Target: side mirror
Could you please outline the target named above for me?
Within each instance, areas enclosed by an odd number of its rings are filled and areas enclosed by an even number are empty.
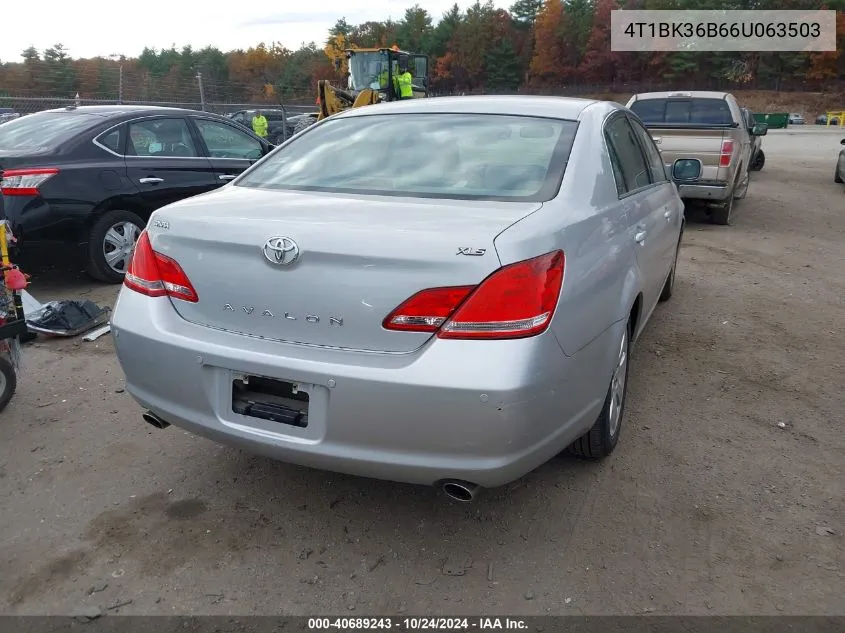
[[[768,128],[768,123],[757,123],[752,127],[751,134],[754,136],[766,136]]]
[[[698,159],[679,159],[674,162],[671,171],[671,176],[672,180],[683,182],[696,180],[700,177],[702,169],[702,162]]]

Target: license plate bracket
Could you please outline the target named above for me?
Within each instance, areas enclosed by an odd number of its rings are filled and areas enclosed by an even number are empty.
[[[308,428],[308,413],[310,398],[309,392],[298,383],[252,375],[239,375],[232,378],[232,412],[253,418],[274,422],[300,428]]]

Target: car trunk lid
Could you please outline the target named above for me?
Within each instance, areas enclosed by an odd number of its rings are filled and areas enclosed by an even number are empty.
[[[514,222],[541,207],[541,203],[485,202],[288,192],[230,187],[186,200],[158,212],[150,230],[153,249],[179,262],[200,297],[196,304],[172,298],[175,309],[188,322],[245,335],[308,345],[381,352],[408,352],[419,348],[432,334],[387,330],[381,325],[387,315],[412,295],[425,288],[477,284],[501,265],[494,248],[494,238]],[[277,249],[264,247],[271,238],[287,238],[274,244],[286,248],[295,243],[300,252],[297,260],[288,265],[289,251],[283,251],[276,262]]]

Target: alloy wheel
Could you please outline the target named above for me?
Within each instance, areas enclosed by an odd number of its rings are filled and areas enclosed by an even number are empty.
[[[103,252],[106,263],[115,273],[125,274],[137,240],[142,230],[135,223],[124,221],[112,225],[106,233],[103,240]]]
[[[609,430],[610,437],[615,437],[619,429],[623,409],[627,378],[628,352],[628,330],[626,328],[621,341],[618,356],[617,363],[613,373],[611,384],[611,398],[608,412]]]

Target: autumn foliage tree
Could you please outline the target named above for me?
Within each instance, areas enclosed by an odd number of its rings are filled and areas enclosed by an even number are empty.
[[[595,17],[591,33],[586,45],[586,50],[580,67],[582,79],[591,83],[609,84],[614,82],[620,54],[611,50],[611,12],[619,7],[616,0],[597,0],[595,7]]]
[[[756,89],[807,89],[845,92],[845,0],[825,0],[827,8],[836,10],[838,50],[818,53],[794,52],[712,53],[682,52],[615,52],[610,49],[610,13],[615,9],[744,8],[813,10],[821,6],[819,0],[709,0],[704,6],[689,0],[473,0],[469,6],[455,4],[439,17],[431,14],[421,2],[405,10],[399,19],[370,20],[357,25],[339,17],[321,42],[310,42],[293,50],[275,42],[255,44],[245,49],[225,51],[212,47],[197,49],[187,46],[161,49],[145,48],[137,57],[119,56],[73,59],[73,51],[58,43],[44,50],[25,49],[17,60],[0,63],[0,105],[12,105],[14,97],[25,97],[19,101],[33,104],[38,97],[72,99],[78,91],[83,100],[144,101],[196,104],[199,100],[200,74],[206,102],[239,104],[293,102],[313,104],[318,79],[341,80],[346,70],[344,48],[398,46],[404,50],[429,55],[430,87],[434,93],[542,91],[548,93],[571,93],[629,92],[643,88]],[[340,61],[340,73],[335,69],[334,60]]]
[[[562,0],[545,0],[544,5],[537,15],[534,24],[534,52],[530,64],[530,75],[533,82],[539,85],[562,84],[566,78],[568,69],[564,67],[565,51],[565,43],[560,36],[563,30],[565,10]]]

